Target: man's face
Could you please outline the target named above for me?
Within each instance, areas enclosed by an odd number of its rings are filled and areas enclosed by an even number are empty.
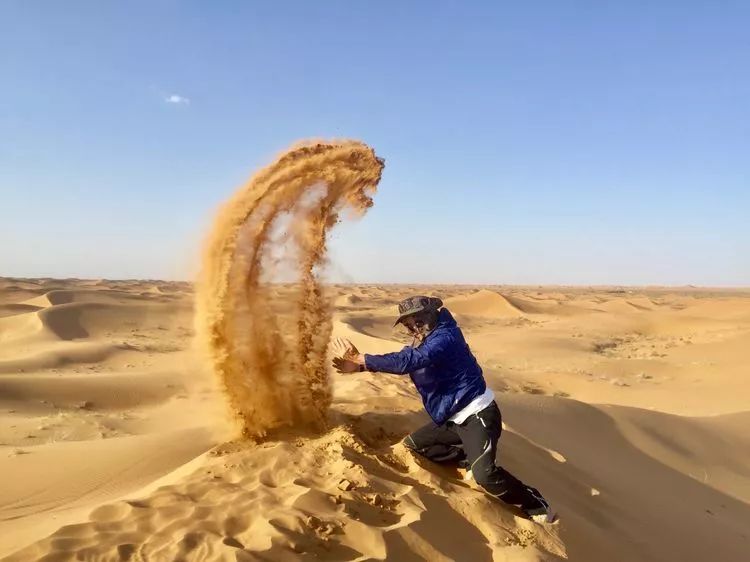
[[[422,316],[418,314],[414,314],[403,319],[402,323],[411,334],[415,334],[420,333],[421,329],[425,326],[425,320]]]

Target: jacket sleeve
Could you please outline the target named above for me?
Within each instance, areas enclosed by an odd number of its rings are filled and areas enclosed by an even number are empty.
[[[407,346],[399,352],[378,355],[364,354],[366,370],[374,372],[382,372],[396,374],[406,374],[425,367],[439,360],[448,349],[450,344],[450,338],[446,335],[436,334],[436,337],[430,338],[422,345],[415,348]]]

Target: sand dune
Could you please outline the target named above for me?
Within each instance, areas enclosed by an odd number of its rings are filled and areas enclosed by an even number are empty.
[[[750,296],[741,292],[507,287],[331,286],[336,305],[332,335],[350,338],[363,351],[379,353],[400,349],[405,339],[392,328],[395,302],[411,293],[439,294],[456,314],[500,404],[505,425],[498,461],[543,491],[560,511],[561,524],[543,529],[489,498],[454,470],[415,459],[398,442],[427,419],[408,378],[381,374],[335,375],[328,428],[312,434],[281,427],[260,441],[228,441],[220,394],[192,345],[192,291],[188,285],[146,281],[12,280],[0,280],[0,474],[0,556],[9,561],[48,560],[557,560],[741,560],[747,557],[750,515],[747,350],[750,345]],[[268,294],[281,326],[293,310],[294,287],[279,285]]]
[[[39,375],[32,377],[15,378],[6,377],[0,378],[0,407],[15,409],[33,406],[35,402],[52,405],[56,408],[76,408],[83,403],[90,403],[89,409],[124,409],[150,405],[177,394],[180,389],[184,390],[181,376],[174,373],[149,373],[129,373],[127,377],[116,374],[99,374],[94,377],[84,377],[72,375]]]
[[[21,303],[12,303],[10,304],[4,304],[0,305],[0,318],[8,316],[12,316],[20,314],[24,314],[29,312],[33,312],[42,308],[33,305]]]
[[[511,295],[506,296],[507,301],[520,311],[526,314],[550,314],[556,316],[571,316],[598,310],[593,306],[588,303],[566,299],[541,298],[537,295],[521,294],[516,293]]]
[[[347,293],[339,296],[334,300],[335,306],[338,308],[353,307],[357,307],[363,300],[362,296],[354,293]]]
[[[88,519],[90,511],[104,502],[111,501],[146,485],[207,450],[214,442],[210,433],[202,429],[189,429],[150,435],[46,444],[41,446],[17,448],[11,454],[0,456],[0,469],[5,476],[0,484],[2,544],[6,553],[19,548],[66,525]],[[9,559],[34,560],[42,558],[42,554],[36,555],[27,550]],[[63,541],[63,551],[72,551]]]
[[[507,435],[499,459],[512,470],[528,476],[558,505],[565,505],[565,519],[561,524],[560,534],[571,560],[742,560],[747,550],[746,522],[750,516],[750,505],[705,482],[703,470],[694,475],[680,470],[680,462],[700,464],[712,474],[725,464],[727,455],[735,455],[735,463],[748,456],[747,443],[738,444],[721,460],[710,456],[720,445],[718,440],[710,450],[702,449],[700,440],[695,439],[692,419],[685,424],[681,417],[673,416],[666,420],[655,413],[633,408],[588,405],[577,401],[542,397],[505,396],[502,400],[506,419],[521,435]],[[688,446],[678,453],[675,446],[668,460],[650,441],[645,443],[626,426],[635,420],[643,427],[660,431],[668,443]],[[532,455],[526,443],[527,437],[563,454],[566,460],[564,464],[539,453]],[[746,488],[750,482],[746,474],[731,484]]]
[[[52,282],[19,282],[3,293],[4,309],[15,313],[0,318],[0,469],[5,477],[0,485],[0,552],[5,554],[56,530],[66,522],[82,520],[97,505],[143,487],[209,449],[215,444],[223,423],[217,409],[209,404],[211,392],[199,386],[208,379],[195,371],[194,360],[190,359],[192,307],[189,299],[176,303],[172,297],[140,296],[140,282],[128,293],[126,283],[113,290],[106,283]]]
[[[132,304],[128,305],[91,302],[72,302],[46,308],[38,313],[44,327],[52,332],[59,339],[68,340],[131,332],[134,330],[145,331],[163,328],[166,329],[172,318],[182,312],[185,317],[189,316],[191,307],[184,307],[180,310],[173,304]]]
[[[349,327],[351,332],[360,333],[375,339],[386,341],[402,339],[405,344],[409,339],[404,331],[398,327],[394,327],[394,317],[386,311],[381,310],[377,312],[370,311],[362,312],[354,312],[344,313],[339,317],[341,321]]]
[[[461,295],[448,298],[444,301],[445,306],[455,313],[460,314],[476,316],[501,317],[518,317],[523,315],[523,312],[505,297],[498,293],[484,289],[468,295]]]

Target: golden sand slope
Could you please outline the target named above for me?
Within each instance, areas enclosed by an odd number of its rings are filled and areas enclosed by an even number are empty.
[[[518,560],[742,560],[747,553],[750,498],[748,383],[745,371],[750,333],[750,298],[737,292],[501,288],[341,286],[328,289],[338,304],[332,334],[350,337],[363,351],[382,352],[400,348],[392,326],[393,303],[411,292],[440,294],[449,305],[470,304],[456,314],[498,397],[506,426],[498,461],[545,493],[560,510],[561,524],[546,530],[483,495],[454,470],[416,461],[399,443],[401,437],[427,420],[408,378],[378,374],[334,375],[330,429],[322,434],[274,433],[262,442],[220,442],[212,428],[222,427],[211,379],[202,377],[190,348],[190,288],[145,282],[5,281],[0,299],[7,315],[0,317],[0,471],[0,554],[11,560]]]
[[[0,553],[7,553],[72,521],[84,520],[93,507],[139,489],[214,446],[221,423],[211,381],[195,370],[189,351],[192,333],[191,288],[183,284],[161,285],[145,282],[91,284],[84,282],[44,280],[0,280],[0,298],[5,314],[0,320],[0,474]]]

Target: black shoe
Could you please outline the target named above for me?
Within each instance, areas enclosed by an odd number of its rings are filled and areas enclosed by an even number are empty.
[[[552,510],[551,507],[548,506],[543,508],[537,508],[530,510],[526,511],[526,513],[530,519],[537,523],[542,524],[553,524],[558,521],[558,517],[557,513]]]
[[[537,500],[540,505],[537,507],[525,510],[525,512],[530,519],[539,524],[554,524],[558,519],[558,515],[550,506],[548,502],[541,496],[537,490],[530,488],[528,490],[531,495]]]

